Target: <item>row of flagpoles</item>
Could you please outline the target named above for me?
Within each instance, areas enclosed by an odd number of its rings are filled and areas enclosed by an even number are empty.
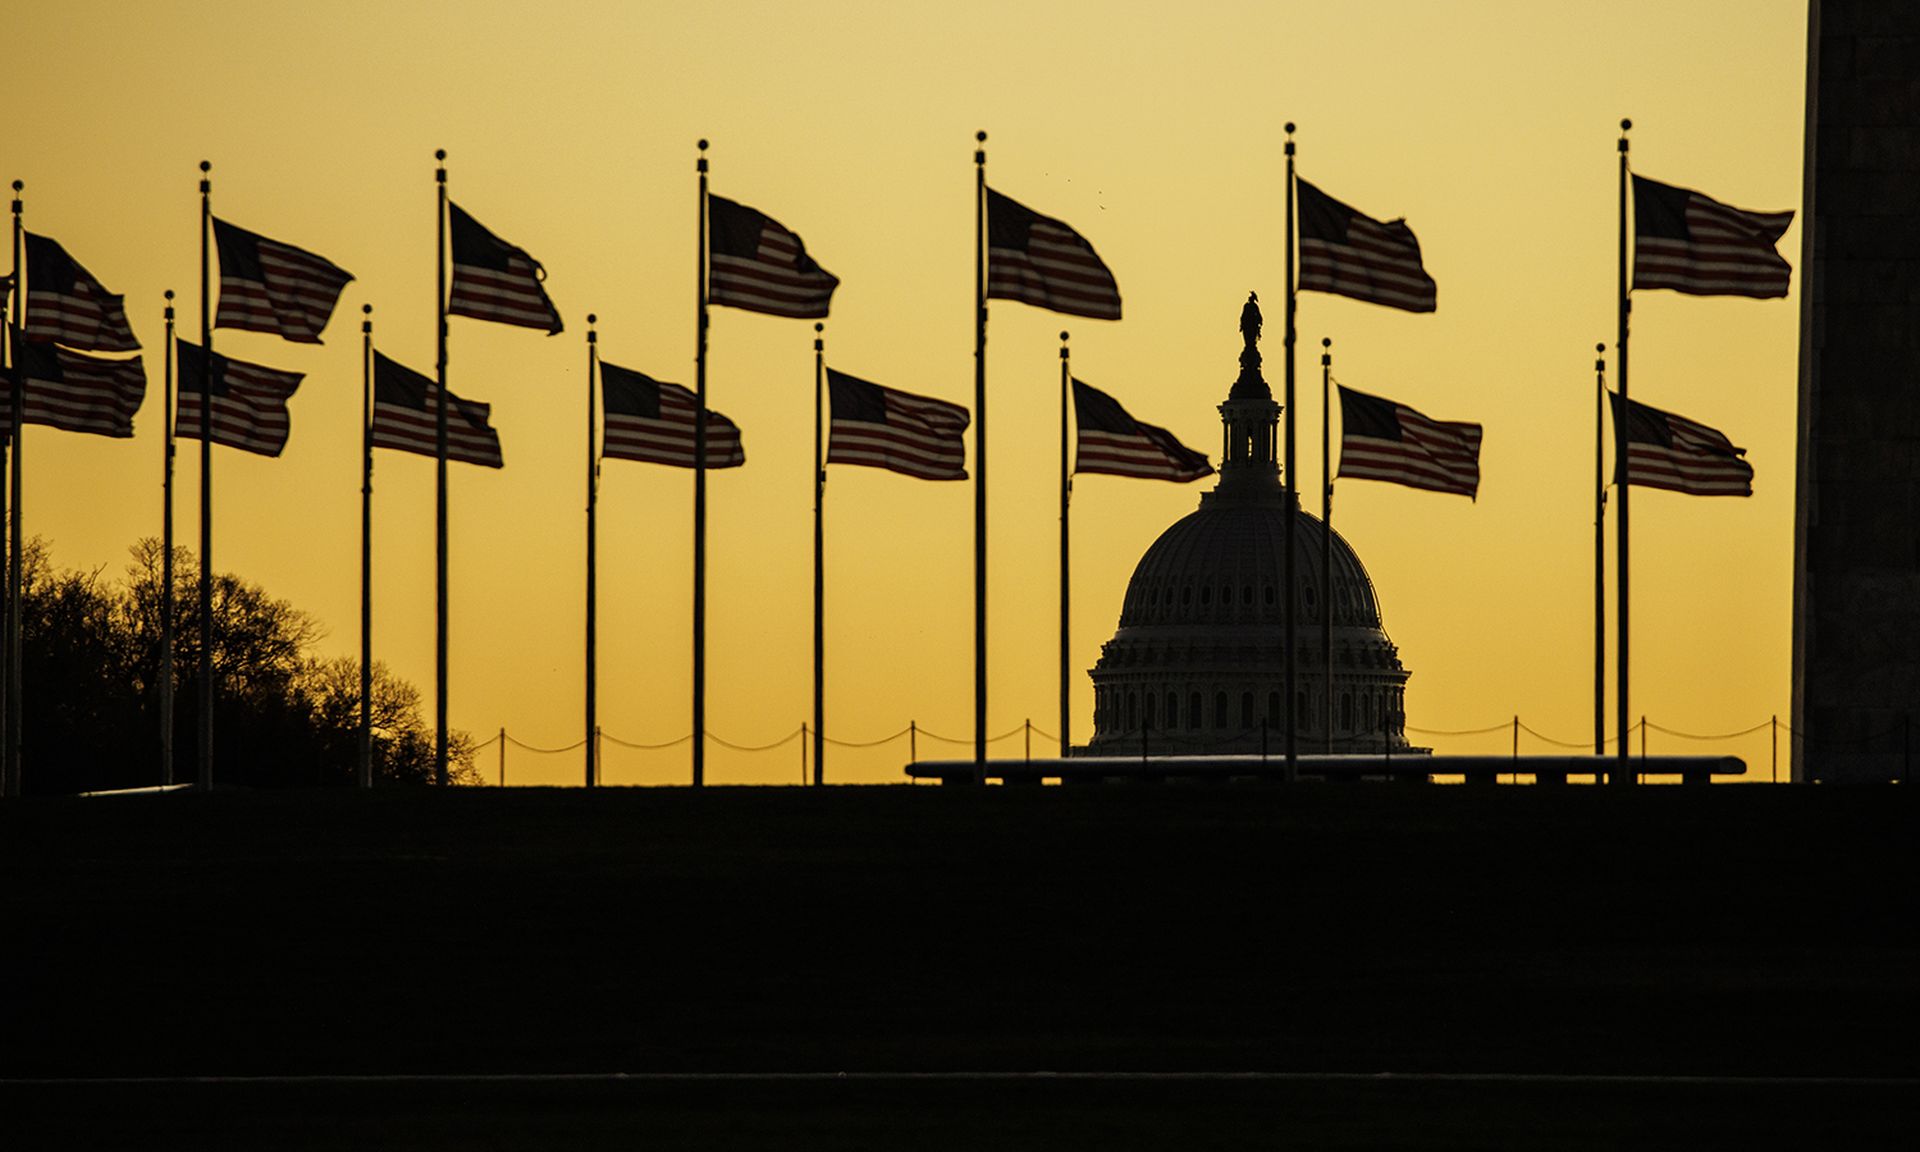
[[[707,406],[706,355],[710,304],[798,319],[825,319],[838,279],[812,259],[798,235],[757,210],[710,193],[704,139],[697,160],[699,211],[695,388],[690,390],[602,361],[589,316],[586,732],[596,730],[595,516],[600,458],[610,456],[694,469],[692,732],[705,732],[705,471],[745,463],[739,428]],[[277,456],[290,432],[286,404],[303,377],[216,354],[214,328],[250,330],[317,344],[351,275],[322,257],[213,217],[209,165],[201,163],[201,343],[178,340],[168,291],[162,667],[171,670],[173,437],[201,440],[199,621],[211,632],[212,444]],[[1618,392],[1607,393],[1601,360],[1597,396],[1612,403],[1618,507],[1618,702],[1623,726],[1628,708],[1628,485],[1640,484],[1700,495],[1749,495],[1751,468],[1722,433],[1627,398],[1628,315],[1633,287],[1760,297],[1785,295],[1790,269],[1773,248],[1793,214],[1746,212],[1630,173],[1622,121]],[[364,306],[360,784],[371,785],[371,478],[374,447],[426,454],[436,458],[436,777],[444,783],[447,765],[447,461],[503,466],[488,408],[448,389],[448,316],[562,331],[539,261],[493,234],[448,198],[444,151],[436,153],[438,257],[435,377],[413,371],[375,350],[370,305]],[[21,427],[26,423],[125,438],[146,390],[142,361],[84,354],[138,352],[122,303],[53,240],[23,231],[22,185],[16,180],[5,428],[12,461],[2,780],[9,794],[20,788]],[[985,778],[987,702],[986,347],[988,300],[1001,298],[1090,319],[1119,320],[1122,305],[1114,275],[1080,233],[987,187],[983,132],[976,149],[975,436],[975,765]],[[821,323],[815,323],[813,719],[815,781],[822,779],[824,751],[824,494],[827,463],[878,466],[930,481],[965,479],[965,407],[884,387],[826,367]],[[1295,175],[1294,125],[1286,125],[1285,478],[1297,508],[1294,409],[1297,292],[1319,291],[1413,312],[1435,311],[1438,295],[1407,224],[1367,217]],[[1162,429],[1133,419],[1115,399],[1070,376],[1067,333],[1061,333],[1060,695],[1062,756],[1068,752],[1069,474],[1095,472],[1187,482],[1212,473],[1205,459]],[[1481,426],[1432,420],[1408,406],[1336,385],[1323,340],[1323,470],[1330,457],[1330,389],[1339,386],[1343,428],[1339,475],[1475,495]],[[200,646],[198,784],[211,787],[214,687],[209,644]],[[1601,554],[1606,477],[1598,475],[1596,505],[1596,755],[1603,707],[1604,575]],[[1284,546],[1286,701],[1297,699],[1293,517]],[[172,675],[160,676],[163,781],[172,782]],[[692,741],[692,781],[704,782],[704,740]],[[1289,766],[1298,755],[1291,707],[1284,740]],[[1322,516],[1331,525],[1333,476],[1324,474]],[[218,312],[211,307],[214,252],[221,280]],[[1080,450],[1069,462],[1069,407]],[[589,739],[586,782],[598,779]],[[1634,200],[1630,274],[1628,197]]]

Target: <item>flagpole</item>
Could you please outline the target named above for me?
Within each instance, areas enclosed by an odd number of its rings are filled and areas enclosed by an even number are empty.
[[[18,330],[24,326],[25,294],[23,248],[23,181],[15,180],[12,185],[13,317],[8,339],[10,367],[16,370],[11,394],[10,481],[7,607],[5,615],[4,659],[4,726],[0,728],[0,740],[4,740],[4,752],[0,754],[0,793],[14,797],[23,793],[23,769],[20,744],[22,693],[20,644],[22,612],[21,595],[22,518],[21,514],[22,480],[21,447],[24,437],[24,409],[25,373],[19,370],[19,352],[13,345]]]
[[[1596,498],[1594,552],[1594,753],[1596,757],[1604,756],[1605,646],[1604,519],[1607,485],[1604,470],[1604,410],[1606,402],[1604,343],[1596,343]],[[1596,768],[1596,783],[1601,777],[1600,769]]]
[[[176,324],[173,289],[165,292],[165,343],[163,347],[163,530],[160,584],[161,647],[158,671],[162,786],[171,786],[174,781],[174,702],[173,565],[174,529],[175,397]]]
[[[1632,785],[1636,780],[1629,761],[1628,727],[1629,717],[1629,462],[1622,422],[1616,429],[1617,545],[1618,634],[1616,644],[1617,674],[1618,746],[1615,785]],[[1620,188],[1619,195],[1618,274],[1619,294],[1617,360],[1618,390],[1624,409],[1628,396],[1628,348],[1630,309],[1627,217],[1630,182],[1628,162],[1630,120],[1623,119],[1618,143]]]
[[[824,718],[824,492],[826,481],[823,452],[824,324],[816,321],[813,346],[815,353],[815,428],[813,462],[814,480],[813,601],[813,784],[823,784],[825,751]]]
[[[1286,516],[1283,533],[1285,594],[1283,614],[1286,706],[1285,778],[1289,783],[1297,779],[1297,669],[1296,602],[1298,598],[1295,551],[1296,521],[1299,514],[1296,467],[1295,392],[1296,297],[1295,274],[1295,146],[1292,136],[1296,125],[1285,123],[1286,190],[1285,257],[1286,284],[1284,318],[1285,377],[1284,385]]]
[[[1332,519],[1333,480],[1330,441],[1330,392],[1331,338],[1323,338],[1323,394],[1322,398],[1323,418],[1322,456],[1323,464],[1323,535],[1321,601],[1323,654],[1325,673],[1326,723],[1324,732],[1325,753],[1333,753],[1333,666],[1332,643],[1333,613],[1336,605],[1331,575],[1333,530]]]
[[[373,783],[371,734],[372,730],[371,696],[372,674],[372,595],[371,590],[373,449],[372,432],[372,396],[373,342],[370,304],[363,304],[363,466],[360,575],[361,580],[360,633],[359,719],[357,780],[359,788],[370,789]]]
[[[698,140],[698,197],[697,306],[694,525],[692,712],[692,785],[700,788],[704,783],[705,708],[705,618],[707,418],[706,362],[708,337],[708,163],[705,154],[709,142]]]
[[[448,429],[447,399],[448,378],[447,259],[447,207],[448,199],[444,149],[435,150],[437,196],[436,223],[437,254],[436,323],[437,348],[436,465],[436,711],[435,784],[445,786],[448,781],[448,509],[447,471]]]
[[[975,433],[975,552],[974,563],[975,627],[974,632],[975,784],[985,785],[987,754],[987,563],[986,342],[987,309],[985,251],[985,131],[976,133],[976,262]]]
[[[1060,564],[1059,701],[1060,755],[1063,759],[1069,755],[1070,698],[1069,675],[1070,607],[1070,573],[1069,520],[1071,481],[1069,449],[1071,386],[1068,340],[1069,332],[1060,332],[1061,389],[1060,520]]]
[[[586,445],[587,449],[586,500],[585,663],[585,787],[592,788],[598,785],[597,710],[597,488],[599,465],[595,439],[597,372],[597,315],[589,313],[586,339],[588,350]]]
[[[202,790],[213,789],[213,758],[212,754],[214,693],[212,657],[214,630],[212,603],[213,561],[212,557],[211,380],[214,367],[213,322],[210,306],[210,161],[200,161],[201,226],[200,299],[202,350],[199,411],[200,415],[200,551],[198,581],[200,637],[198,669],[199,704],[197,785]]]

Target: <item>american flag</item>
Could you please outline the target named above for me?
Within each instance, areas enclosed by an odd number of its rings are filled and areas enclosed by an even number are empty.
[[[696,394],[682,386],[655,380],[639,372],[600,362],[604,414],[603,456],[686,467],[696,466]],[[706,423],[706,467],[713,468],[737,467],[745,462],[740,430],[730,420],[709,408]]]
[[[110,293],[54,240],[27,232],[25,236],[28,289],[26,295],[26,334],[30,339],[51,341],[90,351],[131,352],[141,348],[125,317],[122,297]]]
[[[1479,477],[1478,457],[1483,427],[1475,423],[1437,421],[1397,402],[1338,386],[1342,417],[1341,454],[1337,477],[1387,481],[1428,490],[1476,496]]]
[[[287,402],[303,379],[303,374],[280,371],[214,354],[210,358],[203,347],[184,340],[176,340],[179,387],[176,420],[176,436],[189,439],[201,439],[203,379],[212,371],[205,388],[211,392],[210,418],[212,442],[267,456],[278,456],[285,446],[290,430]]]
[[[351,275],[318,255],[266,238],[216,218],[212,221],[219,258],[221,292],[214,326],[275,334],[296,342],[317,343]]]
[[[497,238],[458,206],[448,202],[453,272],[448,313],[494,322],[545,329],[551,335],[562,331],[562,320],[543,289],[544,268],[526,252]]]
[[[1377,221],[1328,196],[1304,180],[1296,179],[1298,213],[1298,289],[1325,292],[1413,312],[1433,312],[1437,305],[1436,284],[1423,267],[1418,241],[1403,220]]]
[[[376,351],[374,355],[374,402],[371,439],[374,446],[433,457],[438,456],[437,437],[439,390],[437,382],[396,362]],[[494,468],[504,467],[497,433],[488,424],[490,408],[487,404],[464,400],[449,392],[447,398],[447,459]]]
[[[91,356],[42,343],[16,341],[13,346],[19,359],[14,372],[25,377],[24,412],[25,423],[47,425],[69,431],[124,438],[133,436],[133,417],[141,405],[145,390],[145,375],[140,357],[112,359]],[[9,375],[0,372],[0,434],[11,433],[12,409]]]
[[[966,480],[964,434],[971,417],[963,406],[882,386],[828,368],[827,375],[831,416],[827,462],[877,467],[928,480]]]
[[[987,196],[987,297],[1016,300],[1057,312],[1090,318],[1118,320],[1121,316],[1121,299],[1113,275],[1084,238],[1060,220],[1045,217],[988,188]]]
[[[1751,496],[1753,469],[1742,457],[1745,450],[1734,446],[1723,433],[1675,414],[1619,398],[1619,394],[1610,392],[1617,434],[1626,443],[1627,482],[1637,486],[1661,488],[1701,496]],[[1617,462],[1616,483],[1620,479]]]
[[[1077,473],[1100,473],[1187,483],[1214,473],[1205,455],[1185,447],[1166,429],[1136,421],[1113,397],[1075,378],[1072,383],[1078,441],[1073,470]]]
[[[1726,206],[1700,193],[1635,176],[1633,182],[1635,213],[1635,252],[1632,288],[1664,288],[1695,295],[1730,295],[1763,298],[1779,297],[1787,294],[1792,268],[1774,247],[1794,218],[1793,212],[1750,212]]]
[[[828,315],[830,300],[840,281],[812,259],[799,236],[757,210],[717,196],[708,195],[709,267],[708,302],[778,316],[797,318],[822,318]]]

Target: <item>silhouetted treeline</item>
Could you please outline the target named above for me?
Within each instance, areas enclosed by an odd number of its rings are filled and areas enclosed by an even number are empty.
[[[55,570],[46,543],[38,538],[26,547],[22,567],[23,785],[28,793],[56,793],[153,785],[161,780],[161,545],[150,537],[136,544],[122,580],[109,579],[101,570]],[[324,631],[308,614],[231,574],[215,574],[213,594],[212,660],[217,689],[213,741],[215,786],[348,786],[356,777],[359,665],[353,658],[321,658],[312,650]],[[426,784],[433,779],[433,733],[420,714],[420,692],[375,662],[372,694],[374,775],[378,783]],[[185,549],[174,550],[174,780],[192,782],[198,758],[200,630],[196,557]],[[450,770],[456,783],[477,783],[468,734],[450,732]]]

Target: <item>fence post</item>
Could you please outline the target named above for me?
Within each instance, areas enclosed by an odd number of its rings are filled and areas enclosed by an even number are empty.
[[[1909,782],[1911,778],[1911,713],[1903,713],[1903,764],[1900,782],[1904,784]]]
[[[506,728],[502,726],[499,732],[499,787],[505,787],[507,738]]]
[[[1777,714],[1773,714],[1770,719],[1771,734],[1770,761],[1770,783],[1778,783],[1778,721]]]
[[[910,748],[910,763],[917,763],[917,721],[910,720],[909,728]]]
[[[1032,727],[1030,717],[1024,721],[1024,749],[1023,756],[1024,760],[1030,762],[1031,758],[1031,745]]]
[[[807,749],[809,733],[808,723],[803,720],[800,729],[800,754],[801,782],[803,786],[807,783],[808,777]]]
[[[1514,769],[1511,774],[1512,778],[1511,783],[1518,785],[1518,751],[1520,731],[1520,719],[1516,713],[1512,720],[1512,759],[1514,763]]]
[[[1641,745],[1640,756],[1642,763],[1641,769],[1636,772],[1635,783],[1645,783],[1644,763],[1647,753],[1647,738],[1648,732],[1646,716],[1643,714],[1640,719],[1640,741]]]

